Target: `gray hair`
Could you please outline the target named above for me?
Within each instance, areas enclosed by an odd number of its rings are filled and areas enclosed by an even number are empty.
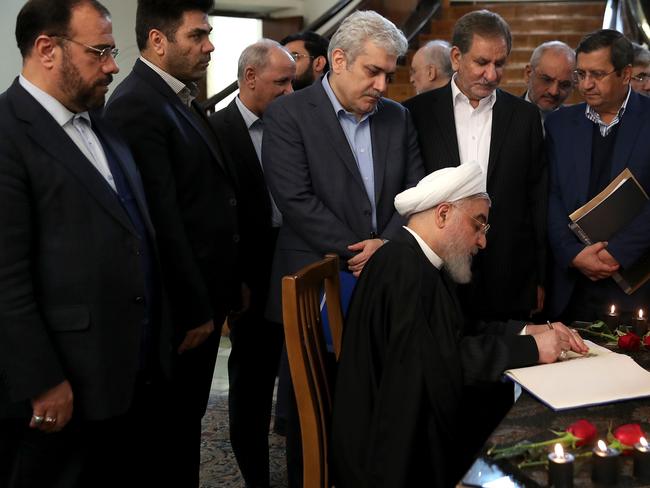
[[[344,20],[330,40],[327,54],[330,65],[332,64],[332,52],[336,49],[340,49],[345,52],[348,64],[352,65],[361,52],[366,41],[371,41],[379,47],[385,49],[388,54],[399,57],[404,55],[408,48],[408,43],[404,35],[392,22],[372,10],[356,11]]]
[[[463,55],[471,49],[474,34],[489,38],[501,37],[505,40],[507,47],[507,54],[510,54],[512,46],[512,36],[508,23],[498,14],[488,10],[484,10],[472,11],[462,16],[455,24],[452,35],[452,44],[458,48]]]
[[[453,70],[450,55],[451,46],[449,42],[442,40],[433,40],[426,43],[421,49],[422,52],[427,64],[435,65],[445,76],[450,77],[453,75]]]
[[[530,64],[533,69],[535,69],[539,63],[542,56],[548,51],[554,51],[563,54],[570,60],[572,64],[575,64],[575,60],[576,56],[574,50],[570,48],[567,44],[561,41],[556,40],[545,42],[536,47],[533,52],[530,59]]]
[[[286,50],[281,44],[274,40],[263,38],[258,41],[250,45],[243,50],[238,61],[237,77],[240,84],[244,79],[246,67],[252,67],[257,71],[263,71],[268,64],[271,51],[275,48],[279,48],[286,51]],[[290,55],[287,50],[287,54]]]
[[[632,42],[633,52],[633,66],[645,66],[650,65],[650,51],[646,48],[636,43]]]

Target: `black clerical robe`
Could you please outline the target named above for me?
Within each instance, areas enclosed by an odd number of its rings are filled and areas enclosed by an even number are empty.
[[[464,386],[498,379],[504,369],[533,364],[538,358],[534,338],[516,334],[524,325],[520,322],[484,324],[482,336],[463,336],[464,320],[451,279],[432,265],[410,233],[403,228],[399,236],[380,248],[367,264],[359,280],[348,312],[337,378],[332,427],[332,457],[336,487],[344,488],[393,488],[417,486],[452,487],[461,476],[470,453],[464,452],[462,436],[467,435],[459,414]]]

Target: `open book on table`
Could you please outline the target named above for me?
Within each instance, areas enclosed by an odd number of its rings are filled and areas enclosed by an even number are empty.
[[[566,359],[553,363],[509,370],[504,373],[541,401],[555,410],[562,410],[650,396],[650,373],[641,367],[629,356],[613,352],[590,341],[585,341],[589,348],[589,352],[585,357],[569,351]]]

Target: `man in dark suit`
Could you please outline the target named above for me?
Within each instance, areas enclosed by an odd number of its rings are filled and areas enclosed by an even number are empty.
[[[139,442],[135,431],[145,425],[132,415],[147,383],[159,373],[169,355],[156,284],[154,234],[139,177],[128,147],[94,110],[102,108],[108,85],[118,70],[109,11],[95,0],[29,0],[21,10],[16,23],[16,40],[24,60],[22,74],[0,98],[0,353],[0,485],[4,487],[64,487],[118,486],[127,475],[126,460]],[[138,462],[138,469],[150,469],[146,462]]]
[[[650,205],[634,220],[606,243],[600,242],[585,247],[568,228],[568,215],[599,193],[625,168],[629,168],[646,191],[650,191],[650,118],[650,100],[631,90],[633,49],[630,42],[619,32],[612,30],[601,30],[585,36],[576,49],[577,58],[576,81],[586,103],[564,108],[547,118],[547,151],[550,169],[550,188],[548,222],[550,243],[553,253],[552,295],[550,301],[550,314],[572,320],[594,320],[602,317],[611,303],[626,314],[648,305],[650,286],[645,285],[630,296],[626,295],[611,278],[613,273],[629,266],[650,250]]]
[[[300,91],[278,99],[269,106],[264,117],[265,129],[262,154],[264,170],[271,193],[284,218],[275,252],[266,318],[281,323],[281,278],[333,252],[341,256],[344,272],[358,276],[371,255],[400,229],[405,221],[394,211],[393,200],[396,194],[417,182],[423,173],[416,137],[408,112],[401,106],[383,97],[389,79],[395,71],[397,58],[407,50],[406,40],[393,24],[373,11],[354,13],[343,22],[330,42],[328,54],[331,71],[319,81]],[[289,411],[287,445],[292,446],[291,415]],[[295,473],[290,466],[290,486],[296,484]]]
[[[475,161],[480,164],[487,179],[487,189],[492,199],[490,246],[474,260],[472,282],[459,291],[464,311],[473,319],[491,320],[526,319],[543,307],[546,258],[546,224],[547,183],[541,122],[537,107],[498,89],[508,55],[511,49],[511,34],[508,25],[498,14],[482,10],[465,14],[456,24],[453,32],[451,57],[455,75],[447,86],[415,97],[405,103],[412,115],[417,130],[425,168],[428,173],[447,166],[454,166]],[[462,404],[471,409],[473,432],[470,439],[478,449],[512,404],[512,387],[510,383],[466,390],[467,400]],[[487,408],[476,409],[476,403],[488,395],[492,400]]]
[[[141,54],[129,76],[118,86],[105,108],[107,117],[115,123],[129,143],[141,172],[153,220],[157,229],[163,278],[171,305],[176,337],[171,415],[170,436],[174,441],[170,447],[173,478],[169,484],[184,487],[198,486],[200,451],[201,419],[206,409],[220,337],[221,326],[228,312],[238,306],[239,286],[235,278],[237,244],[239,240],[236,227],[237,200],[215,137],[204,114],[194,100],[196,82],[204,76],[214,47],[209,40],[210,25],[207,14],[212,6],[212,0],[139,0],[136,21],[136,35]]]
[[[228,362],[230,438],[234,453],[247,486],[256,487],[269,487],[268,437],[273,393],[283,339],[282,325],[264,318],[273,253],[282,217],[269,195],[261,165],[261,147],[264,128],[263,115],[269,103],[277,97],[293,92],[292,83],[296,70],[296,64],[288,51],[275,41],[264,39],[247,47],[240,55],[238,66],[239,95],[225,108],[212,115],[210,120],[224,153],[225,159],[233,178],[238,202],[240,229],[240,270],[242,282],[248,291],[248,305],[242,314],[229,317],[230,337],[232,347]]]

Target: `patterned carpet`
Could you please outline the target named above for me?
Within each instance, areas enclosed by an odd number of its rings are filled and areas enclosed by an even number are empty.
[[[244,483],[236,463],[229,439],[227,397],[225,393],[211,395],[207,412],[203,420],[201,478],[201,488],[244,488]],[[276,488],[283,488],[287,487],[286,468],[284,453],[284,437],[272,433],[269,438],[271,487]]]

